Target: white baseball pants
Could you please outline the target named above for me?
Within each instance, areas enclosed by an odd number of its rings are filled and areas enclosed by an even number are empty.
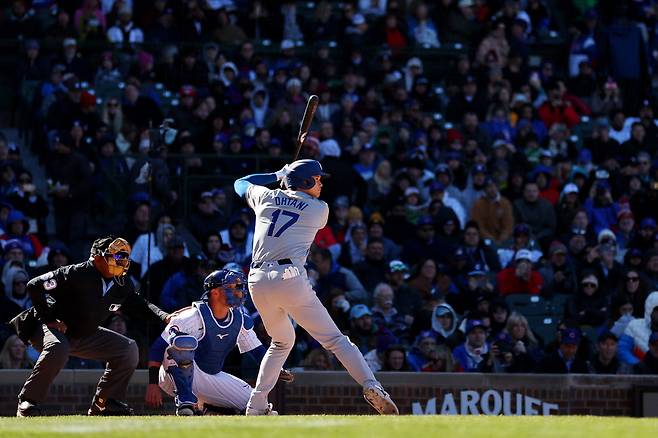
[[[214,375],[206,374],[194,363],[192,392],[197,396],[199,406],[206,403],[214,406],[232,408],[241,411],[245,410],[252,390],[251,386],[239,378],[227,373],[223,372]],[[174,396],[175,385],[171,377],[167,374],[164,365],[160,367],[159,378],[159,385],[162,390],[172,397]]]
[[[280,266],[275,263],[264,263],[261,267],[250,271],[248,281],[249,289],[254,303],[272,340],[271,344],[261,363],[256,385],[251,395],[248,406],[253,409],[262,410],[268,406],[267,396],[274,387],[278,379],[280,371],[294,345],[295,339],[294,328],[290,320],[290,316],[326,349],[334,354],[353,378],[362,386],[369,381],[376,381],[374,376],[357,347],[338,328],[310,285],[305,268],[299,267],[300,275],[283,281],[282,276],[288,265]]]

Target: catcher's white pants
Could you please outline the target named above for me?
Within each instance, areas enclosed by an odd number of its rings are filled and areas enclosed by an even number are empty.
[[[220,407],[232,408],[241,411],[245,410],[252,390],[251,386],[239,378],[227,373],[223,372],[214,375],[206,374],[194,363],[192,392],[197,396],[200,408],[204,404],[209,404]],[[162,390],[172,397],[174,396],[175,385],[171,377],[167,374],[164,365],[160,367],[159,376],[159,385]]]
[[[256,385],[252,393],[248,406],[253,409],[262,410],[268,407],[267,396],[276,384],[281,369],[295,343],[295,333],[290,316],[327,350],[334,354],[354,379],[362,386],[369,381],[376,382],[375,378],[359,350],[346,336],[342,334],[318,298],[308,281],[306,269],[298,267],[301,275],[283,279],[286,266],[280,266],[275,263],[264,263],[259,269],[251,269],[248,280],[249,289],[254,303],[272,340],[271,344],[261,363]]]

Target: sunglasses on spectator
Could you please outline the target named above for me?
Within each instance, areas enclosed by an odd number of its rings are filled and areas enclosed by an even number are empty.
[[[596,288],[597,286],[598,285],[592,282],[584,282],[582,283],[584,288]]]
[[[631,282],[635,282],[639,281],[639,277],[637,276],[628,276],[626,279],[626,280]]]

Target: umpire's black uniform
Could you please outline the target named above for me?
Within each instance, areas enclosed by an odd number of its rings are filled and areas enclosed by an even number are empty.
[[[163,322],[168,314],[149,303],[135,292],[133,284],[127,277],[105,279],[91,260],[85,262],[62,267],[33,279],[26,286],[35,306],[23,312],[12,321],[21,339],[30,341],[41,354],[19,395],[19,403],[26,401],[38,404],[45,399],[50,384],[71,355],[85,359],[92,359],[107,362],[106,369],[99,382],[95,399],[125,399],[126,388],[138,362],[138,349],[134,340],[99,326],[115,311],[120,310],[144,320],[157,317]],[[67,327],[65,334],[46,325],[57,320],[62,321]]]

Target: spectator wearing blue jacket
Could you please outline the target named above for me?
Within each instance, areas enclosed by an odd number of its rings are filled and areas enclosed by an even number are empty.
[[[481,320],[468,320],[466,326],[466,341],[453,350],[453,356],[456,362],[458,370],[465,372],[481,372],[487,361],[490,348],[486,340],[487,336],[486,328]]]
[[[596,235],[604,229],[614,229],[617,223],[617,215],[620,210],[620,206],[612,198],[610,185],[607,181],[601,180],[596,183],[594,195],[585,201],[584,206],[589,218],[589,221]]]

